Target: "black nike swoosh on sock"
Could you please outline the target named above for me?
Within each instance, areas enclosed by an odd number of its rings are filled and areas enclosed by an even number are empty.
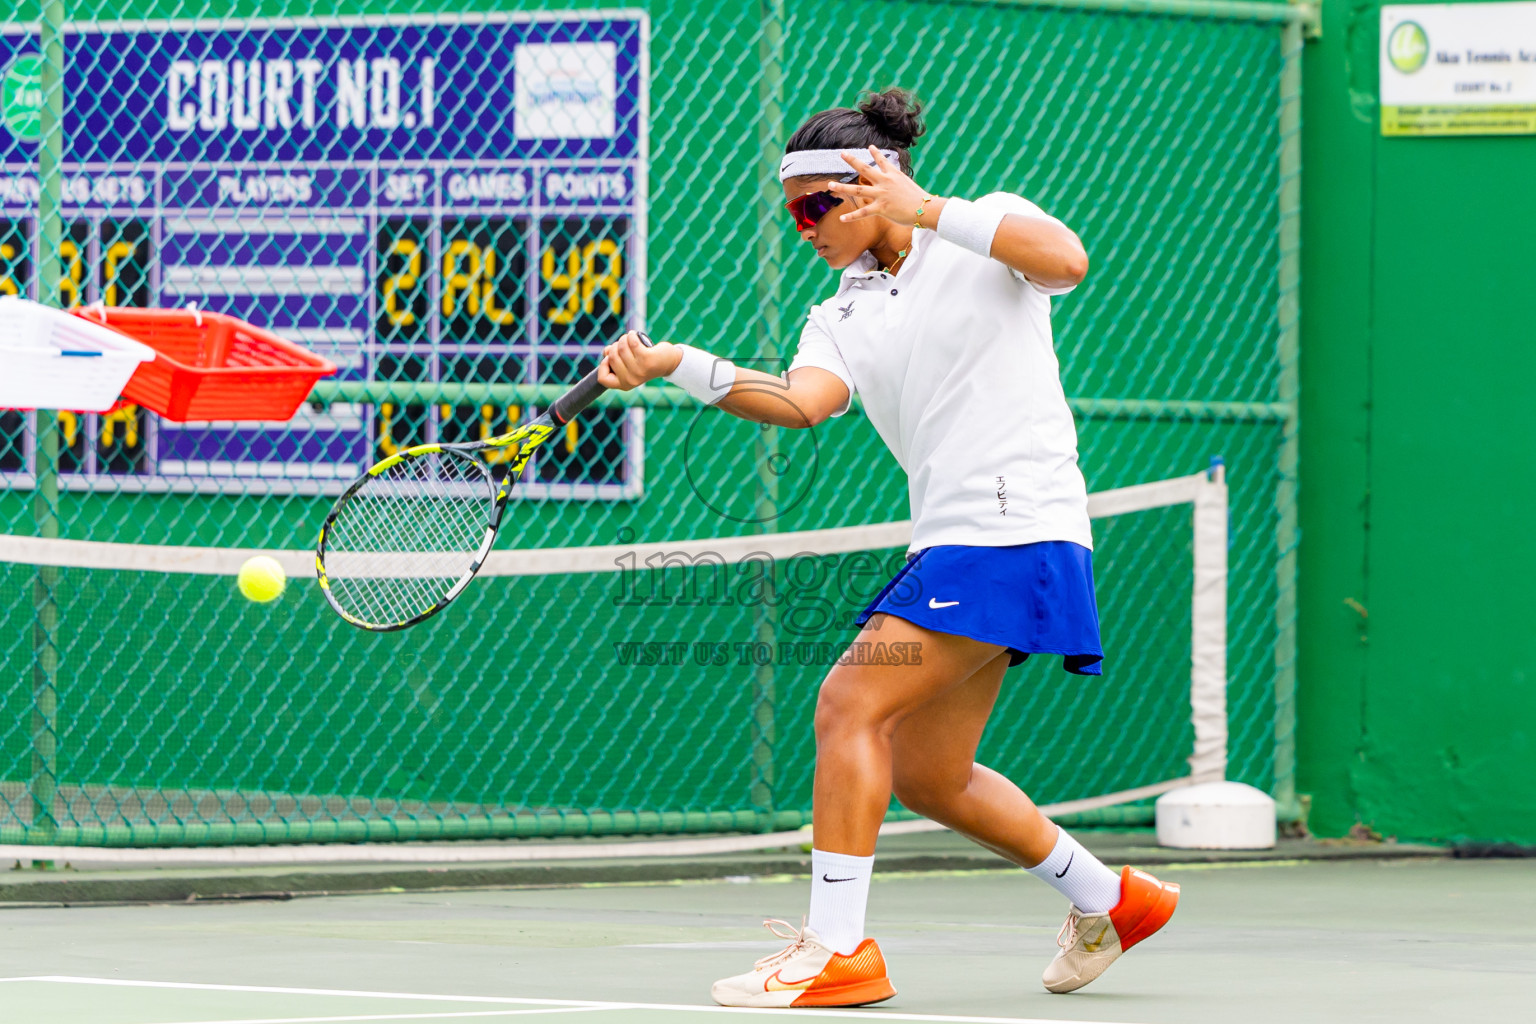
[[[1056,873],[1055,877],[1059,879],[1063,877],[1070,868],[1072,862],[1075,857],[1075,850],[1069,854],[1069,860],[1067,864],[1060,873]]]
[[[825,874],[823,874],[823,882],[834,883],[843,882],[855,880],[855,877],[834,879]]]

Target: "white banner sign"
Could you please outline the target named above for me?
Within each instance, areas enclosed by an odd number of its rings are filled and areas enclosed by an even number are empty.
[[[1536,134],[1536,2],[1387,5],[1381,8],[1380,97],[1383,135],[1473,135]]]

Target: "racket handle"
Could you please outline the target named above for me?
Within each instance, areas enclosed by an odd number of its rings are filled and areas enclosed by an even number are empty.
[[[606,389],[598,380],[597,370],[595,368],[568,391],[554,401],[550,411],[555,422],[562,426],[570,422],[574,417],[593,403]],[[654,344],[644,332],[635,332],[646,347],[650,347]]]

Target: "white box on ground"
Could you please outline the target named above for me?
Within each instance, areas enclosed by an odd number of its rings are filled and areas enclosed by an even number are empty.
[[[1164,794],[1156,802],[1156,832],[1159,846],[1184,849],[1269,849],[1276,845],[1276,804],[1269,795],[1249,785],[1223,781],[1183,787]]]
[[[105,411],[111,407],[138,366],[155,358],[155,350],[108,327],[18,297],[0,296],[0,356],[6,367],[0,378],[0,408]]]

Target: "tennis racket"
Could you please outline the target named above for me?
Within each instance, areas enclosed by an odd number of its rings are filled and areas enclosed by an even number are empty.
[[[416,625],[440,612],[464,590],[490,554],[513,485],[535,450],[605,392],[595,368],[535,419],[498,436],[471,443],[416,445],[379,461],[348,487],[332,508],[321,527],[316,553],[317,580],[330,606],[348,622],[369,631],[390,632]],[[484,452],[507,452],[499,461],[507,470],[498,484]],[[650,347],[650,338],[640,333],[641,342]]]

